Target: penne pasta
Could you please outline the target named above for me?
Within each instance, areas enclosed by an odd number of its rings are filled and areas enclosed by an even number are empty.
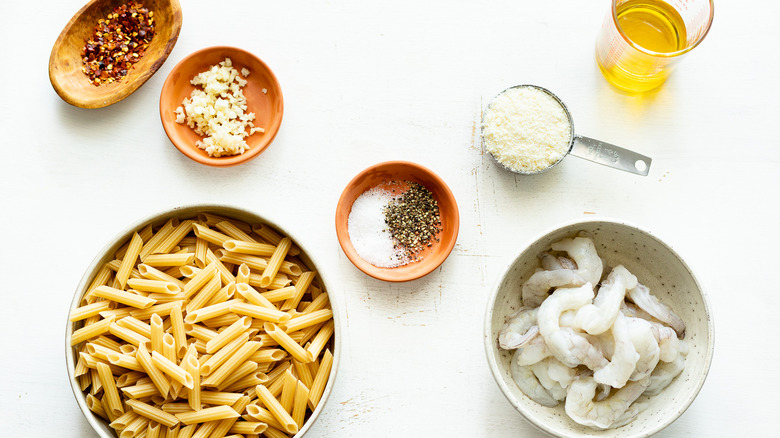
[[[135,264],[143,245],[143,240],[137,232],[132,235],[132,237],[127,250],[117,271],[115,278],[121,288],[124,288],[132,270],[135,266]]]
[[[99,286],[93,291],[93,295],[99,297],[114,301],[129,306],[140,309],[146,309],[152,306],[155,302],[154,300],[126,291],[107,286]]]
[[[228,418],[237,418],[241,415],[229,406],[214,406],[196,411],[176,414],[176,418],[184,424],[189,425],[197,423],[211,422]]]
[[[139,401],[131,399],[126,401],[127,406],[139,415],[168,427],[172,427],[179,423],[179,419],[175,416],[155,407]]]
[[[119,437],[228,437],[289,436],[300,430],[322,396],[332,362],[333,315],[327,293],[313,283],[317,273],[291,255],[297,248],[291,240],[268,228],[258,227],[264,238],[245,223],[205,213],[196,219],[172,219],[162,225],[149,225],[131,236],[114,255],[115,259],[100,266],[78,306],[71,311],[73,354],[77,355],[74,374],[92,412],[109,423]],[[280,404],[286,416],[274,411]]]
[[[309,352],[305,350],[286,333],[273,323],[266,323],[264,326],[265,331],[284,349],[293,357],[303,363],[311,362],[313,358]]]
[[[291,245],[291,239],[288,237],[284,237],[276,247],[267,264],[266,268],[262,272],[260,281],[261,287],[267,287],[272,283],[273,279],[279,271]]]

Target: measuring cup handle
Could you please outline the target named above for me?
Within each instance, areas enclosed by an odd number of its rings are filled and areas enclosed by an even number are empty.
[[[652,159],[648,157],[632,151],[607,143],[587,137],[576,135],[573,144],[570,154],[578,157],[610,167],[636,174],[645,176],[648,175]]]

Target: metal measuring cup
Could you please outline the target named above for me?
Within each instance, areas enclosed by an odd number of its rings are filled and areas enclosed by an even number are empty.
[[[491,155],[500,166],[511,172],[526,175],[531,175],[545,172],[560,163],[567,155],[571,155],[613,168],[644,176],[648,175],[652,159],[643,155],[606,142],[575,134],[573,120],[568,108],[560,98],[550,91],[537,85],[523,84],[507,88],[493,98],[487,107],[485,114],[490,110],[490,106],[496,98],[511,89],[527,87],[537,89],[544,92],[556,100],[565,113],[570,126],[570,138],[568,151],[557,161],[545,168],[538,171],[528,172],[511,169],[502,163],[491,153]],[[484,128],[484,113],[481,128]],[[484,137],[481,138],[484,144]]]

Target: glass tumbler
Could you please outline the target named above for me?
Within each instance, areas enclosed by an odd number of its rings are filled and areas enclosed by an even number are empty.
[[[712,0],[611,0],[611,11],[606,16],[596,42],[596,59],[603,76],[617,88],[631,92],[642,92],[651,90],[662,85],[676,65],[682,58],[702,41],[710,29],[713,19],[714,9]]]

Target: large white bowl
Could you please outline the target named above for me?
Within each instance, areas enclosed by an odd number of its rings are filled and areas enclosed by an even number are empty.
[[[319,264],[313,259],[312,254],[305,249],[305,245],[287,230],[267,218],[243,209],[229,206],[208,204],[188,206],[167,210],[141,220],[127,227],[113,238],[98,254],[87,269],[77,288],[68,314],[78,306],[90,283],[104,263],[113,260],[115,252],[125,243],[131,239],[133,233],[151,224],[161,225],[174,216],[180,219],[196,216],[198,213],[207,212],[243,221],[252,224],[263,223],[270,226],[283,235],[289,236],[301,250],[301,254],[297,257],[310,268],[315,269]],[[66,363],[69,381],[80,409],[96,433],[102,438],[116,438],[116,434],[106,421],[91,412],[87,406],[85,394],[81,391],[77,380],[74,375],[74,369],[77,358],[75,348],[71,347],[71,339],[74,329],[74,324],[67,320],[65,342],[66,352]],[[333,388],[340,360],[341,346],[341,318],[337,300],[331,299],[330,303],[333,311],[334,333],[331,342],[333,361],[329,379],[317,407],[295,436],[300,438],[308,431],[323,409]],[[332,291],[326,275],[321,270],[317,270],[319,280],[325,291]]]
[[[563,437],[647,437],[669,425],[688,408],[702,387],[710,367],[714,346],[712,317],[706,297],[691,269],[671,247],[648,231],[619,221],[596,219],[568,223],[553,229],[530,243],[507,268],[497,282],[488,301],[484,330],[484,341],[489,367],[501,390],[513,406],[535,426],[552,435]],[[539,265],[538,254],[550,248],[551,243],[566,237],[572,237],[579,231],[589,231],[606,268],[622,264],[644,284],[664,303],[672,308],[686,323],[685,339],[690,348],[684,371],[662,393],[648,399],[649,407],[630,423],[620,428],[601,431],[578,425],[566,415],[562,403],[553,408],[541,406],[524,395],[514,382],[509,371],[512,352],[499,349],[496,336],[506,317],[521,306],[520,288]]]

